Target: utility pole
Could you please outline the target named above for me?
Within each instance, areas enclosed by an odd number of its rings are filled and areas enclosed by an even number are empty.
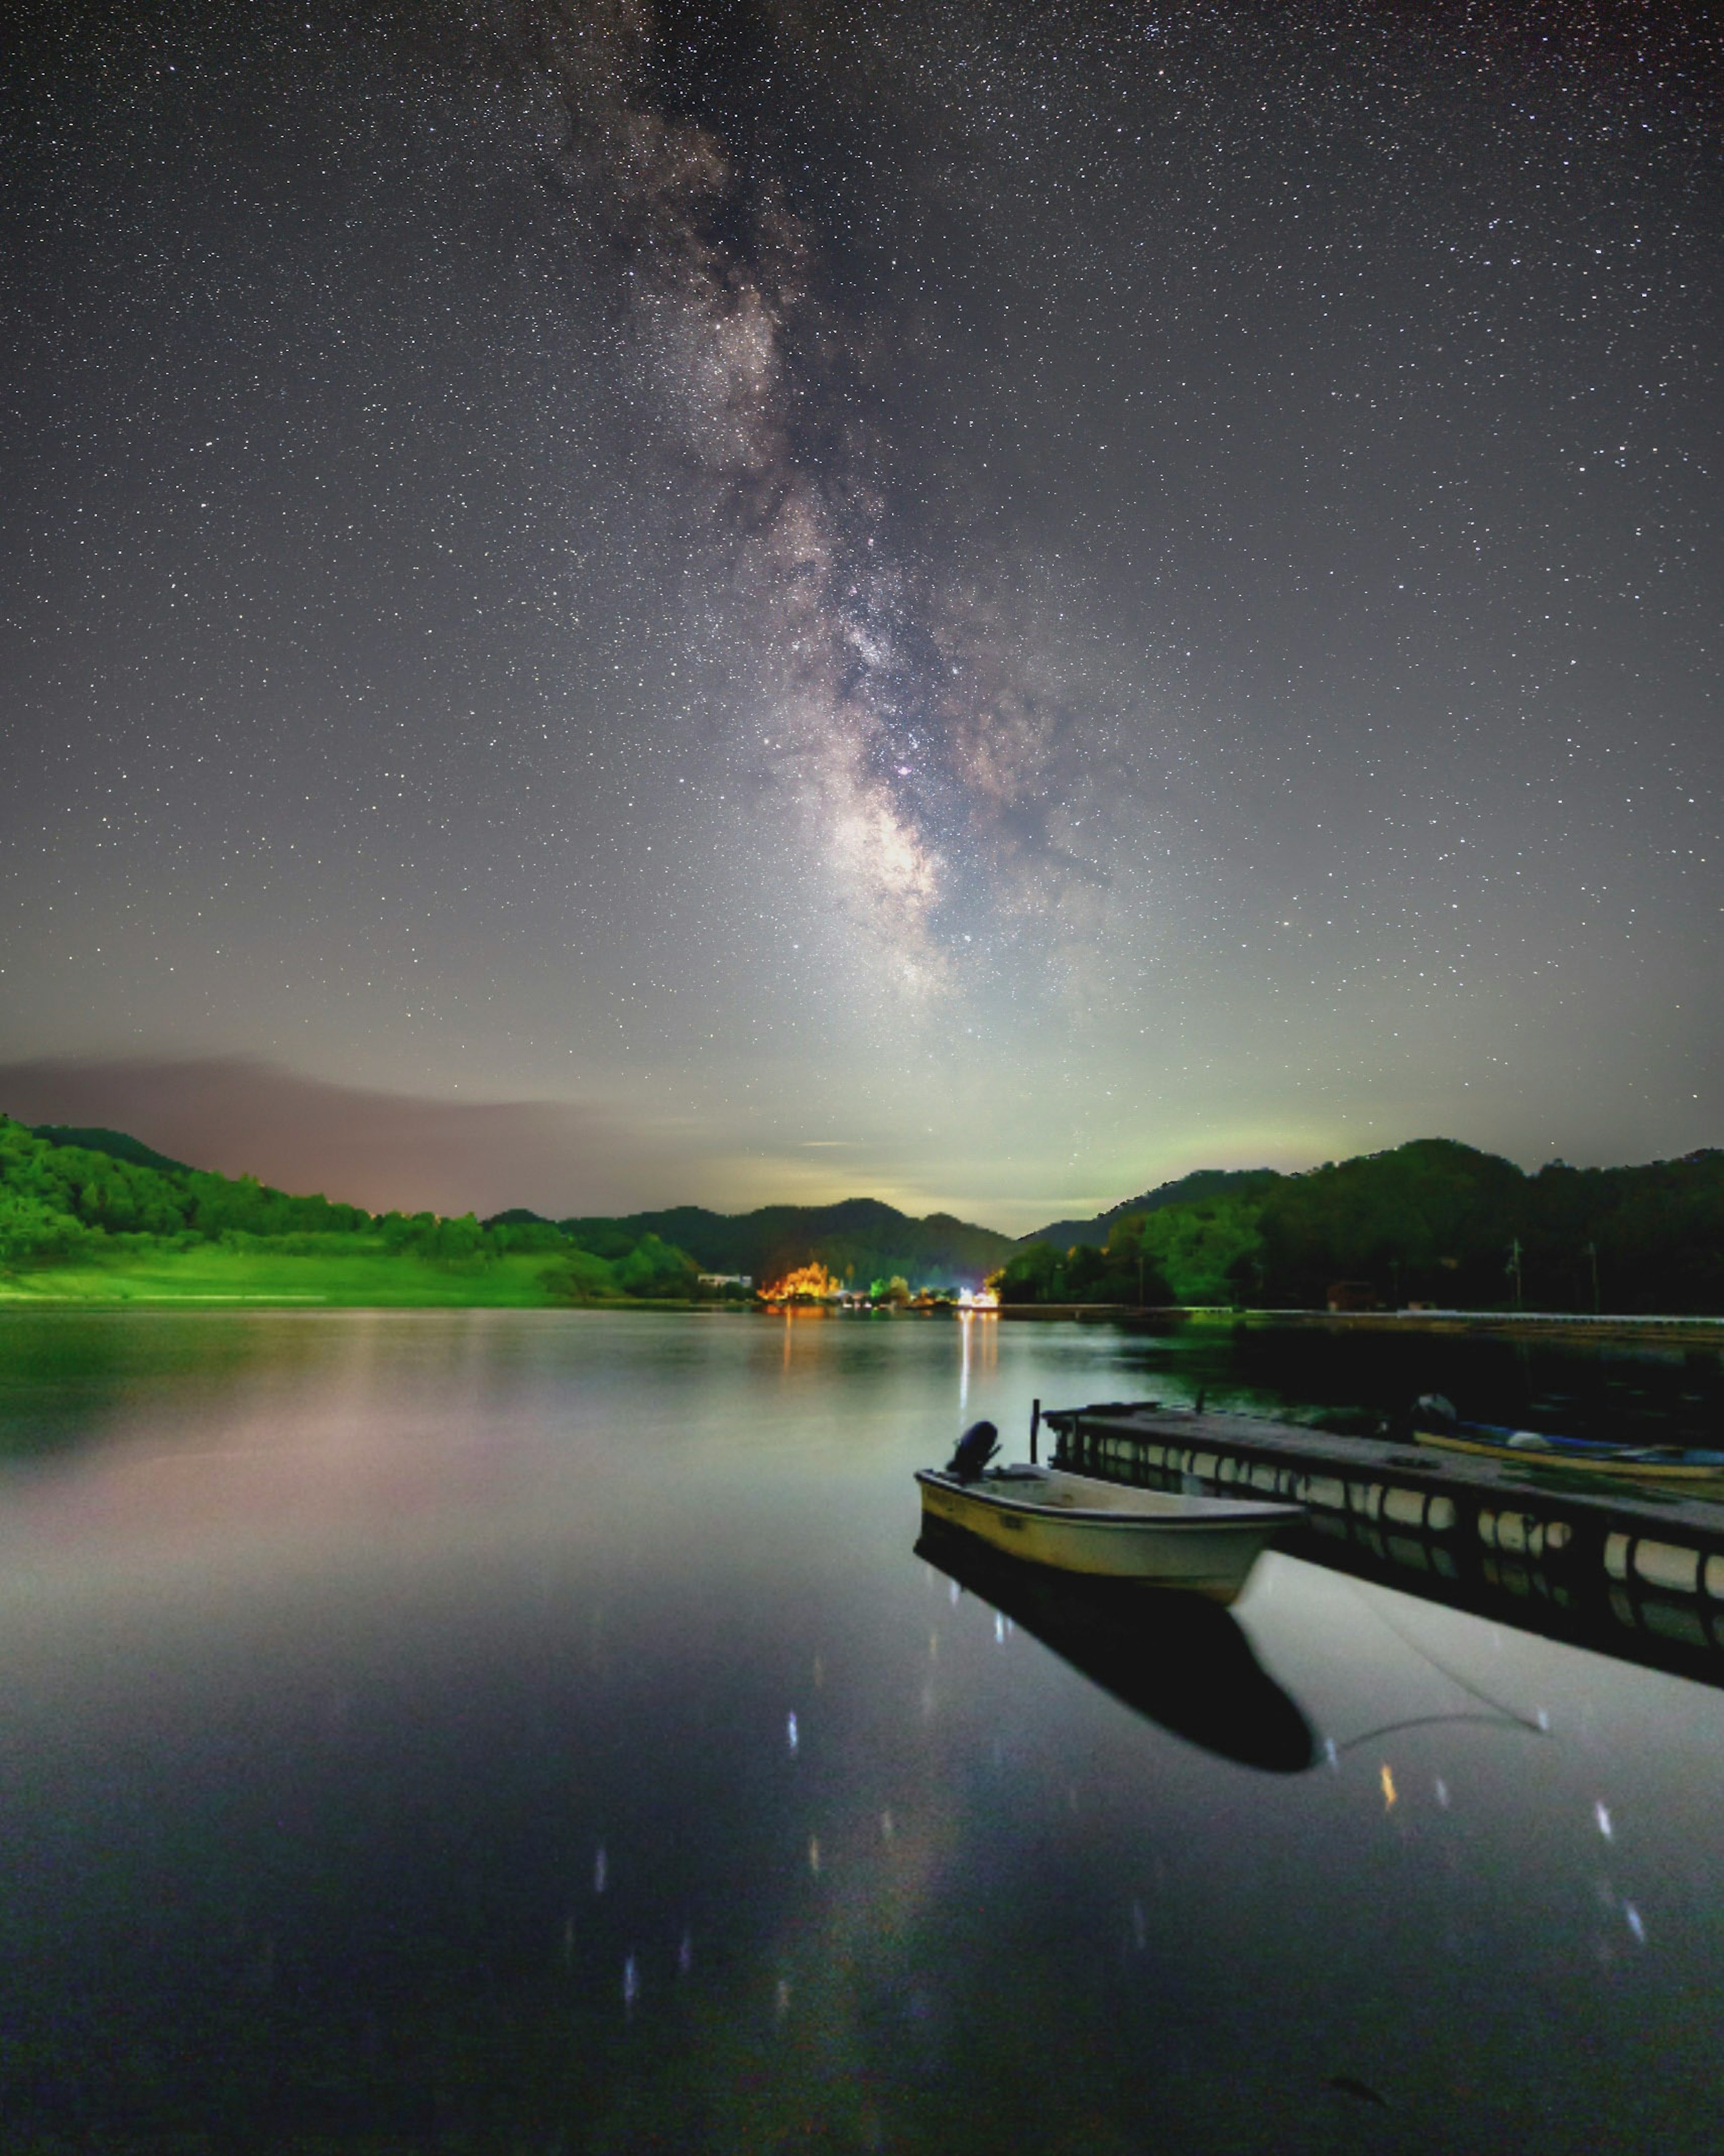
[[[1522,1307],[1522,1246],[1519,1238],[1516,1237],[1511,1241],[1509,1250],[1509,1262],[1506,1270],[1512,1276],[1515,1285],[1515,1306],[1517,1312]]]
[[[1601,1300],[1597,1245],[1595,1240],[1589,1240],[1583,1247],[1583,1254],[1589,1259],[1595,1317],[1601,1314]]]

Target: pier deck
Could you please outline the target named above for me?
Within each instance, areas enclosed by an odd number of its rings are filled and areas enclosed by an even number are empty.
[[[1460,1606],[1487,1609],[1531,1628],[1718,1682],[1724,1681],[1724,1502],[1670,1493],[1544,1463],[1502,1463],[1233,1414],[1196,1412],[1152,1402],[1101,1404],[1043,1414],[1056,1438],[1055,1464],[1146,1486],[1280,1496],[1307,1507],[1307,1526],[1285,1540],[1290,1550]]]

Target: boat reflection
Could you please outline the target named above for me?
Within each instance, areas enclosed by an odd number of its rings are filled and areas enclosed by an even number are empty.
[[[926,1522],[915,1553],[1023,1629],[1124,1704],[1183,1738],[1229,1759],[1270,1772],[1295,1774],[1311,1767],[1317,1755],[1312,1732],[1297,1706],[1258,1663],[1244,1631],[1226,1609],[1203,1598],[1123,1581],[1060,1574],[992,1550],[968,1535]]]

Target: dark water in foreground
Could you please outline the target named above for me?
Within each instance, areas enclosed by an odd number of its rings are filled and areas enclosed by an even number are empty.
[[[0,1344],[0,2148],[12,2152],[964,2151],[1715,2149],[1724,2144],[1724,1693],[1270,1553],[1234,1614],[1162,1613],[1137,1663],[1107,1616],[968,1592],[920,1557],[911,1471],[980,1412],[1021,1431],[1029,1403],[1179,1394],[1175,1349],[1068,1326],[508,1313],[7,1317]],[[1336,1400],[1371,1390],[1337,1367]]]

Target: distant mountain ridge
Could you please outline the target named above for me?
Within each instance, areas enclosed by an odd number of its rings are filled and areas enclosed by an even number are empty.
[[[1281,1179],[1276,1171],[1265,1168],[1252,1170],[1200,1169],[1157,1187],[1141,1196],[1123,1201],[1090,1219],[1059,1220],[1018,1239],[1019,1245],[1043,1242],[1065,1250],[1077,1245],[1105,1246],[1112,1226],[1124,1218],[1156,1212],[1170,1206],[1207,1202],[1223,1196],[1238,1199],[1255,1198]]]
[[[608,1245],[653,1235],[687,1252],[708,1271],[749,1274],[757,1282],[768,1282],[798,1265],[816,1260],[861,1287],[898,1274],[916,1285],[974,1286],[1007,1261],[1018,1246],[1013,1238],[940,1213],[917,1219],[876,1199],[854,1198],[824,1206],[772,1205],[732,1216],[692,1205],[614,1217],[572,1217],[555,1223],[573,1242],[600,1256],[610,1255]]]
[[[824,1206],[773,1205],[731,1216],[698,1206],[682,1206],[621,1216],[577,1216],[557,1221],[524,1208],[512,1208],[470,1228],[487,1248],[536,1248],[522,1234],[554,1229],[545,1249],[572,1248],[611,1264],[630,1259],[649,1238],[658,1257],[674,1263],[680,1250],[704,1270],[748,1275],[762,1285],[816,1260],[841,1279],[863,1287],[900,1276],[914,1286],[974,1286],[1007,1262],[1017,1245],[1011,1237],[939,1213],[917,1219],[878,1199],[855,1198]],[[28,1235],[13,1221],[13,1242],[53,1241],[84,1229],[121,1233],[239,1230],[251,1234],[384,1231],[408,1216],[377,1216],[318,1197],[298,1198],[242,1179],[203,1172],[164,1155],[128,1133],[96,1127],[14,1124],[0,1116],[0,1124],[35,1141],[39,1160],[57,1163],[45,1185],[21,1155],[10,1168],[0,1160],[0,1186],[31,1184],[33,1196],[48,1208]],[[434,1233],[427,1214],[411,1218],[419,1240]],[[458,1224],[435,1230],[440,1252]]]

